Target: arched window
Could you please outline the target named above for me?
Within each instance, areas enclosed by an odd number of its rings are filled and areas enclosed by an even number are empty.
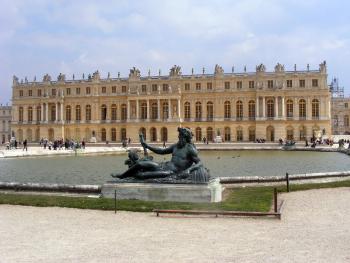
[[[226,119],[230,119],[231,117],[231,105],[230,101],[225,101],[224,104],[224,118]]]
[[[250,100],[248,104],[249,118],[250,120],[254,120],[255,118],[255,102],[254,100]]]
[[[212,127],[208,127],[207,130],[207,141],[213,141],[214,137],[213,139],[213,128]]]
[[[116,130],[117,129],[113,128],[111,130],[111,141],[115,142],[117,137],[116,136]]]
[[[169,117],[169,107],[168,102],[164,102],[162,105],[162,111],[163,119],[168,119]]]
[[[112,104],[111,107],[111,120],[115,121],[116,119],[117,121],[117,108],[116,104]]]
[[[140,134],[143,134],[144,139],[146,142],[146,129],[143,127],[141,127],[139,131]]]
[[[287,137],[286,135],[287,140],[294,140],[294,132],[293,127],[287,127]]]
[[[269,118],[273,118],[274,116],[274,101],[272,99],[268,99],[267,102],[267,117]]]
[[[236,102],[236,116],[237,120],[242,120],[243,118],[243,105],[242,100],[241,102],[240,100]]]
[[[195,131],[196,137],[196,141],[201,141],[202,139],[202,131],[200,127],[197,127]]]
[[[286,108],[287,118],[292,118],[293,116],[293,101],[290,99],[288,99],[286,103]]]
[[[313,99],[312,102],[312,118],[314,119],[318,119],[319,117],[319,100],[315,99]]]
[[[104,121],[107,119],[107,108],[105,104],[104,103],[101,107],[101,120]]]
[[[158,118],[158,104],[155,102],[153,102],[151,106],[151,119],[155,120],[156,119]]]
[[[121,107],[121,120],[123,121],[127,120],[127,108],[126,104],[122,104]]]
[[[299,118],[304,119],[306,118],[306,101],[304,99],[300,99],[299,102]]]
[[[237,141],[243,141],[243,131],[241,127],[237,127],[236,134]]]
[[[231,141],[231,131],[230,127],[225,127],[224,132],[224,137],[225,141]]]
[[[207,102],[207,120],[212,121],[213,119],[213,110],[214,112],[213,102]]]
[[[349,127],[349,117],[350,116],[346,115],[344,117],[344,127]]]
[[[28,107],[28,122],[32,122],[33,120],[33,108],[32,107]]]
[[[85,109],[86,113],[85,111],[85,117],[87,122],[91,121],[91,105],[86,105]]]
[[[190,119],[191,117],[191,115],[190,102],[185,102],[184,107],[184,111],[185,117],[184,115],[185,119]]]
[[[300,126],[299,131],[299,139],[301,140],[305,140],[306,138],[306,127],[304,126]]]
[[[36,109],[36,116],[37,122],[40,122],[41,120],[41,106],[37,106]]]
[[[150,141],[152,142],[156,142],[157,140],[157,132],[156,128],[152,127],[150,130],[150,138],[151,136]]]
[[[23,122],[23,107],[19,107],[19,122]]]
[[[66,122],[70,122],[71,120],[71,106],[67,105],[69,106],[66,106]]]
[[[162,127],[161,130],[161,141],[163,142],[167,142],[168,140],[168,132],[166,127]]]
[[[103,128],[101,130],[101,141],[104,141],[102,142],[106,141],[106,130],[107,129]]]
[[[196,108],[196,118],[197,120],[201,120],[202,116],[202,107],[201,102],[196,102],[195,106]]]
[[[249,127],[249,141],[255,141],[256,140],[255,131],[255,127]]]
[[[141,119],[143,120],[147,119],[147,104],[146,102],[142,102],[141,105]]]
[[[81,121],[81,109],[80,105],[77,105],[75,111],[76,109],[75,113],[76,111],[76,121]]]
[[[125,141],[127,137],[126,129],[125,128],[121,128],[121,141]]]

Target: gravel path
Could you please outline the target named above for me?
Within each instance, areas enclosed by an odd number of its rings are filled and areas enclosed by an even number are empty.
[[[116,216],[113,212],[56,208],[42,208],[0,205],[0,262],[169,262],[333,262],[350,262],[350,188],[340,188],[297,192],[281,195],[286,201],[281,222],[275,219],[233,218],[163,217],[157,218],[153,214],[145,213],[118,212]]]

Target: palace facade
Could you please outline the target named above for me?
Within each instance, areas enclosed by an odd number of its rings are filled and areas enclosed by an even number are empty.
[[[350,111],[350,98],[348,97],[334,97],[336,98],[332,98],[332,134],[337,135],[350,135],[350,127],[349,123]]]
[[[326,62],[322,62],[317,70],[299,70],[285,71],[283,64],[277,64],[273,72],[268,72],[263,64],[258,65],[255,72],[230,73],[226,73],[217,64],[213,74],[196,74],[182,75],[180,66],[173,66],[167,76],[141,76],[139,69],[132,68],[128,78],[121,78],[119,72],[117,78],[111,78],[109,73],[107,78],[102,79],[98,71],[86,78],[69,80],[61,73],[54,82],[48,74],[39,82],[20,81],[14,75],[13,84],[12,130],[18,140],[38,141],[42,138],[53,140],[59,138],[103,142],[119,142],[127,138],[138,142],[138,135],[141,131],[149,142],[177,141],[177,126],[191,127],[195,141],[201,141],[204,137],[211,142],[219,135],[225,141],[254,141],[258,138],[276,142],[279,138],[286,139],[302,140],[323,134],[331,134],[331,97],[327,82]]]
[[[11,137],[11,118],[12,120],[11,113],[11,106],[1,104],[0,107],[0,135],[1,143],[3,144],[6,142],[10,141]]]

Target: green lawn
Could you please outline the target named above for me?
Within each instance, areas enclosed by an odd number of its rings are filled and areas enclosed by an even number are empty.
[[[256,211],[265,212],[269,211],[272,205],[273,195],[273,185],[266,187],[256,187],[234,188],[229,190],[228,198],[224,201],[220,203],[206,203],[202,204],[175,202],[157,202],[133,200],[117,200],[117,210],[145,212],[149,212],[155,209],[176,209],[197,210],[250,211]],[[29,206],[50,207],[50,206],[74,208],[87,209],[110,210],[114,210],[114,199],[98,198],[76,197],[48,196],[46,195],[28,195],[12,193],[7,194],[0,194],[0,204],[22,205]],[[313,184],[291,185],[290,190],[294,191],[323,188],[346,187],[350,187],[350,180],[338,182]],[[278,192],[286,192],[285,186],[277,186]]]

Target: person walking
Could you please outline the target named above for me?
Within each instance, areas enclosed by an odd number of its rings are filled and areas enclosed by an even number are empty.
[[[27,139],[25,139],[23,143],[23,151],[26,150],[27,152]]]

